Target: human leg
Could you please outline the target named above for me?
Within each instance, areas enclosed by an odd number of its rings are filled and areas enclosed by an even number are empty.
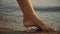
[[[48,26],[44,24],[44,21],[36,14],[30,1],[31,0],[17,0],[18,3],[22,10],[24,18],[23,19],[23,23],[25,27],[28,27],[35,26],[39,28],[42,28],[42,30],[53,31],[55,31],[55,29]]]

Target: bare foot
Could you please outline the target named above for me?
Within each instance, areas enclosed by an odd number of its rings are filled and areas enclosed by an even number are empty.
[[[28,28],[29,27],[35,26],[38,27],[38,28],[44,30],[42,31],[51,32],[55,32],[57,30],[52,27],[50,27],[46,25],[39,25],[42,23],[37,23],[38,21],[37,22],[28,18],[29,19],[23,19],[23,25]]]
[[[55,31],[55,29],[48,26],[44,24],[43,20],[39,19],[39,16],[35,13],[34,9],[30,0],[17,0],[18,3],[22,10],[24,16],[23,21],[24,26],[27,27],[35,26],[42,29],[42,30],[47,31]]]

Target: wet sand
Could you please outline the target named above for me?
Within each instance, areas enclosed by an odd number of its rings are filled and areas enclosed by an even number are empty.
[[[15,31],[16,32],[12,31],[14,32],[0,32],[0,34],[59,34],[59,32],[27,32]]]
[[[0,34],[59,34],[59,32],[45,32],[41,31],[37,32],[38,31],[34,32],[30,32],[20,31],[16,31],[9,29],[0,29]]]

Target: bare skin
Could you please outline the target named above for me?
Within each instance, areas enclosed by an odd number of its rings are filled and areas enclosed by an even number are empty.
[[[55,29],[49,26],[45,25],[43,20],[36,14],[34,10],[30,0],[17,0],[18,3],[22,10],[24,18],[23,19],[23,25],[26,27],[30,27],[35,26],[42,29],[42,30],[47,31],[55,31]]]

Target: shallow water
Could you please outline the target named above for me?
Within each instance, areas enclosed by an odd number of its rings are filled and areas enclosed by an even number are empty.
[[[18,5],[16,1],[12,0],[14,1],[8,1],[10,2],[4,1],[1,0],[0,3],[0,27],[12,28],[23,31],[23,30],[27,29],[22,25],[23,23],[23,15],[21,10]],[[57,31],[60,31],[60,7],[49,7],[41,8],[43,7],[39,8],[35,7],[34,6],[36,13],[46,22],[44,23],[50,26],[54,26],[53,27],[57,28]]]

